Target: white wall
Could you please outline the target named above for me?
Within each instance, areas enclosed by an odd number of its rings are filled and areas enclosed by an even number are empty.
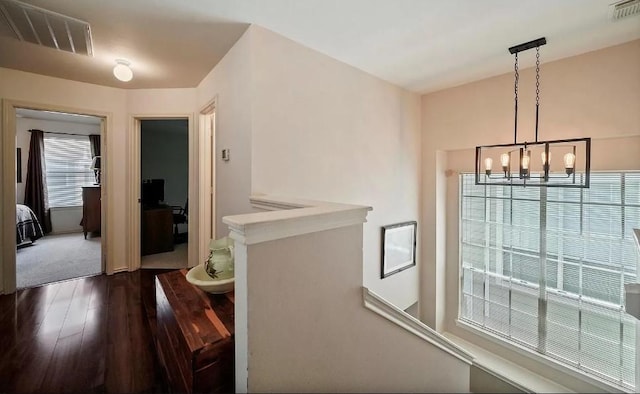
[[[22,178],[20,183],[16,182],[16,203],[20,204],[24,204],[24,194],[26,183],[27,168],[29,156],[30,138],[31,134],[27,131],[33,127],[23,124],[32,120],[28,119],[24,119],[18,118],[16,121],[16,148],[21,148],[21,166]]]
[[[202,109],[216,97],[215,121],[215,143],[217,148],[215,154],[215,165],[216,189],[214,190],[216,203],[216,237],[226,236],[228,228],[222,221],[223,216],[252,212],[254,211],[249,202],[251,192],[252,170],[252,94],[252,52],[251,35],[248,30],[197,87],[197,108]],[[223,161],[220,153],[222,149],[230,149],[230,161]]]
[[[420,280],[420,319],[441,331],[450,331],[465,339],[489,348],[499,354],[578,391],[594,390],[594,387],[513,352],[509,352],[455,326],[458,306],[458,195],[457,172],[474,170],[474,149],[475,145],[512,142],[513,136],[513,74],[506,74],[465,85],[422,96],[423,204],[422,244],[424,250]],[[541,65],[540,139],[560,139],[585,136],[592,138],[592,169],[597,170],[640,170],[640,58],[640,40]],[[531,68],[520,72],[519,140],[533,139],[535,73]]]
[[[51,208],[51,212],[52,234],[58,234],[82,232],[84,228],[80,225],[83,215],[83,208],[81,207],[69,207]]]
[[[364,229],[364,285],[404,309],[418,300],[418,268],[414,267],[381,280],[380,271],[381,227],[389,224],[420,219],[420,96],[397,87],[265,29],[254,25],[249,30],[253,41],[252,162],[252,192],[374,206]]]
[[[246,262],[239,269],[247,273],[248,311],[248,392],[468,392],[471,366],[364,307],[359,281],[363,274],[363,230],[361,224],[351,226],[245,246]]]

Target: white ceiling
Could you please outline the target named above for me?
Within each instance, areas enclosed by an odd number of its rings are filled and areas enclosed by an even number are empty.
[[[608,17],[610,0],[273,0],[121,0],[99,1],[57,0],[27,0],[32,4],[89,22],[92,28],[95,57],[89,58],[0,37],[0,66],[76,80],[126,88],[192,87],[197,85],[243,33],[249,24],[257,24],[397,85],[422,93],[436,90],[511,71],[514,63],[507,47],[545,36],[548,44],[540,50],[543,63],[640,38],[640,15],[613,22]],[[132,64],[135,79],[128,83],[116,81],[111,73],[115,58],[127,58]],[[533,64],[533,55],[522,55],[521,67]]]

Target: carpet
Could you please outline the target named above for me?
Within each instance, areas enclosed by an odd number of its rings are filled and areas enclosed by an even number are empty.
[[[49,235],[37,240],[34,244],[17,249],[16,254],[17,288],[32,287],[48,283],[86,276],[96,275],[102,273],[101,256],[101,237],[89,237],[85,240],[82,233],[73,233],[71,234]]]
[[[187,268],[188,254],[188,243],[182,243],[174,245],[174,251],[143,256],[141,258],[141,268],[146,269],[178,269]]]

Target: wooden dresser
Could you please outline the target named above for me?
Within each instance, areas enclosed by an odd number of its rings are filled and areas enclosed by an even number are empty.
[[[99,184],[94,186],[88,186],[82,187],[83,207],[83,215],[81,223],[83,230],[85,240],[87,237],[87,233],[96,232],[101,232],[101,188]]]
[[[156,281],[157,347],[159,360],[165,371],[171,390],[175,392],[233,392],[235,387],[234,372],[234,292],[220,295],[215,295],[204,292],[188,283],[185,277],[187,270],[180,270],[158,275]]]

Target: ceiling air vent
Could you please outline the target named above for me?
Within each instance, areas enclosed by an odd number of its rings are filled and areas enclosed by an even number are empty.
[[[8,36],[24,41],[60,50],[83,55],[93,56],[91,32],[89,24],[83,21],[44,9],[14,0],[0,0],[0,35]]]
[[[610,13],[610,19],[615,21],[624,18],[640,14],[640,0],[626,0],[611,4]]]

